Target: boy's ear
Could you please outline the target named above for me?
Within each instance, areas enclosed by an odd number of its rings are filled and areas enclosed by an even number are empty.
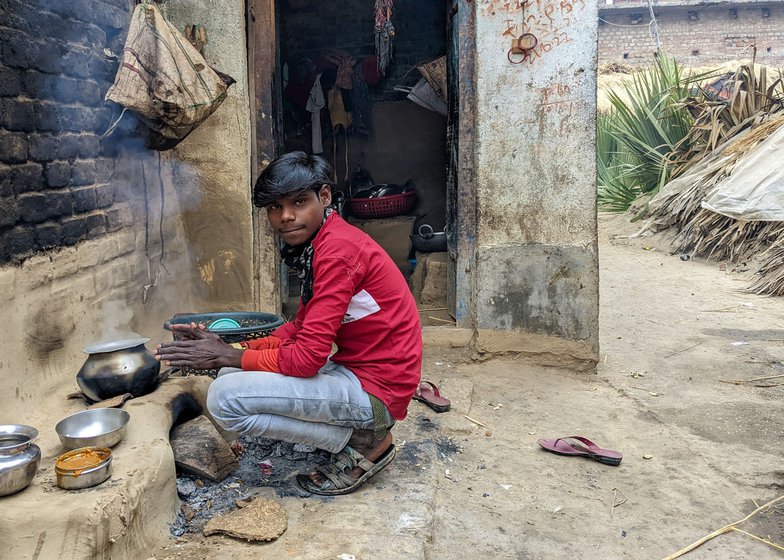
[[[332,197],[331,188],[326,184],[321,187],[319,194],[319,198],[324,206],[326,207],[330,205],[332,201]]]

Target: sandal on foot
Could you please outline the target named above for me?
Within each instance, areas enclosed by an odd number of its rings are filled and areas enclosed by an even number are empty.
[[[451,405],[451,401],[441,395],[437,386],[429,381],[422,381],[419,385],[413,399],[424,403],[439,413],[448,411]]]
[[[313,481],[308,475],[302,474],[297,475],[296,479],[300,487],[310,493],[322,495],[341,495],[353,492],[390,463],[396,454],[395,446],[391,445],[375,462],[368,461],[362,454],[347,446],[335,456],[335,461],[323,467],[315,467],[325,478],[320,484]],[[365,471],[357,480],[352,478],[345,472],[351,470],[358,466]]]
[[[621,452],[601,448],[589,439],[579,436],[571,436],[555,439],[547,439],[543,438],[538,440],[539,445],[546,450],[558,454],[572,456],[581,456],[590,458],[604,464],[615,466],[619,465],[623,456]]]

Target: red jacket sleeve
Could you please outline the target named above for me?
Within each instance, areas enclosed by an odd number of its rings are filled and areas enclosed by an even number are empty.
[[[278,348],[282,342],[280,338],[271,334],[270,336],[260,338],[251,340],[241,344],[247,349],[258,350]]]
[[[307,304],[306,313],[298,314],[298,318],[304,317],[294,339],[284,340],[279,348],[278,363],[281,373],[292,376],[303,377],[313,377],[327,361],[332,351],[332,347],[351,300],[362,280],[364,272],[358,264],[353,264],[349,257],[356,249],[352,248],[342,256],[338,248],[320,258],[314,259],[314,274],[313,297]]]
[[[242,369],[246,371],[255,371],[280,372],[278,361],[279,350],[276,348],[271,349],[255,350],[245,350],[242,355],[241,362]]]
[[[292,339],[296,339],[297,334],[302,327],[302,323],[305,315],[303,306],[301,300],[300,300],[296,316],[294,321],[287,322],[270,334],[283,340]]]

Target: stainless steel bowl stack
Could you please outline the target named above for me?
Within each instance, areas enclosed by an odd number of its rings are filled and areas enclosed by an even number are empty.
[[[38,431],[34,427],[12,424],[14,425],[0,425],[0,497],[16,493],[27,487],[32,481],[37,471],[40,461],[41,453],[39,447],[31,442],[38,436]]]
[[[112,447],[123,439],[130,416],[125,410],[110,408],[100,408],[79,412],[67,417],[59,422],[55,428],[63,447],[67,450],[90,446],[101,447]]]

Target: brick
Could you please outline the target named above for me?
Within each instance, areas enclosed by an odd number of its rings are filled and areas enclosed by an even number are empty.
[[[34,104],[28,100],[5,98],[0,98],[0,128],[4,128],[11,131],[17,131],[30,132],[36,129],[37,122]]]
[[[22,81],[20,71],[4,67],[0,67],[0,97],[13,97],[19,95],[21,91],[21,83]]]
[[[0,233],[0,263],[7,263],[13,260],[18,260],[22,256],[33,252],[37,250],[37,245],[33,229],[26,227],[16,227],[4,231]]]
[[[95,109],[78,106],[61,106],[59,112],[59,118],[60,130],[71,132],[98,132],[97,119],[98,116]]]
[[[60,187],[68,185],[70,183],[71,175],[71,164],[66,161],[55,161],[47,164],[45,172],[46,184],[50,187]]]
[[[94,56],[89,49],[79,47],[72,47],[62,54],[60,59],[61,69],[59,72],[80,78],[86,78],[90,77],[90,65],[91,61]]]
[[[6,196],[10,195],[14,193],[13,188],[12,177],[12,173],[13,167],[6,165],[0,164],[0,196]]]
[[[62,229],[59,223],[53,222],[48,222],[43,224],[39,224],[35,229],[35,235],[38,246],[42,249],[48,249],[61,246],[62,244]]]
[[[111,206],[114,202],[114,189],[112,185],[108,184],[104,184],[95,186],[95,191],[96,199],[95,208],[99,209]]]
[[[106,233],[107,232],[106,221],[106,215],[102,212],[95,212],[90,214],[86,217],[89,236],[93,238]]]
[[[72,193],[74,208],[75,213],[81,213],[91,211],[96,208],[96,200],[95,187],[90,186],[72,190]]]
[[[72,182],[76,185],[81,186],[95,183],[96,168],[94,160],[76,160],[72,166]]]
[[[97,157],[100,153],[100,143],[96,135],[63,134],[59,135],[39,134],[31,134],[30,139],[30,159],[41,162],[47,162],[56,160],[71,159],[78,157],[89,158]]]
[[[63,143],[59,142],[57,138],[50,135],[31,135],[30,139],[31,143],[30,148],[30,158],[36,161],[47,161],[64,158],[73,157],[72,155],[61,155]]]
[[[26,192],[39,190],[43,185],[43,169],[41,165],[36,163],[29,163],[12,167],[11,180],[14,192],[18,195]]]
[[[63,243],[67,245],[73,245],[87,238],[88,234],[89,234],[88,221],[85,216],[75,216],[61,221],[63,233]]]
[[[34,255],[23,261],[21,269],[23,276],[33,289],[49,285],[52,281],[54,277],[54,273],[52,259],[50,255]]]
[[[73,199],[71,193],[67,191],[52,191],[45,193],[28,193],[19,197],[17,202],[22,221],[28,223],[40,223],[50,219],[73,213]]]
[[[45,74],[36,70],[28,70],[22,76],[22,91],[32,98],[54,100],[69,104],[77,103],[89,106],[98,106],[102,101],[101,86],[95,81],[90,79],[86,80],[58,75]]]
[[[26,161],[28,154],[28,141],[26,137],[20,134],[8,133],[0,130],[0,161],[7,163],[17,163]]]
[[[92,57],[88,63],[89,73],[90,77],[92,78],[106,83],[108,90],[108,83],[113,81],[119,67],[119,63],[115,60],[105,58],[101,58],[96,56],[97,57]]]
[[[120,9],[96,0],[70,0],[66,2],[59,0],[40,0],[41,4],[50,11],[65,16],[81,21],[87,21],[105,29],[116,30],[125,28],[130,20],[131,13],[127,9]]]
[[[111,158],[99,158],[95,160],[96,174],[96,183],[103,183],[107,182],[113,178],[115,171],[115,160]]]
[[[65,283],[57,282],[57,280],[70,277],[77,273],[79,268],[78,264],[79,258],[77,250],[73,247],[65,247],[52,256],[52,267],[54,272],[52,286],[52,298],[58,298],[57,294],[73,288],[70,281]]]
[[[101,155],[101,147],[99,138],[95,135],[80,135],[77,140],[77,148],[78,156],[82,158],[94,158]]]
[[[0,197],[0,228],[6,228],[17,224],[19,216],[15,198],[10,196]]]
[[[6,66],[23,69],[36,68],[40,57],[41,57],[42,43],[33,39],[28,35],[21,31],[8,28],[0,28],[0,58]]]

